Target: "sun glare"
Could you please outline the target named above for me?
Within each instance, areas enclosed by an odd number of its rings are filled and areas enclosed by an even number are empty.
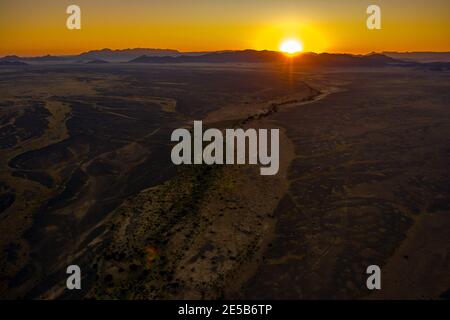
[[[300,52],[303,51],[303,46],[301,42],[297,40],[291,40],[286,40],[281,43],[280,47],[280,51],[281,51],[288,54],[295,54]]]

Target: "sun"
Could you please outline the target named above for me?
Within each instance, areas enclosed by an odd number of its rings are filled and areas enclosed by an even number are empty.
[[[300,52],[303,51],[303,44],[299,41],[294,39],[290,39],[282,42],[280,46],[280,51],[292,55]]]

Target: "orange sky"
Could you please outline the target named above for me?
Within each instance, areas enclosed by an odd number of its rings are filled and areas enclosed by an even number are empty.
[[[140,47],[177,49],[181,51],[203,51],[233,49],[277,50],[282,40],[288,38],[297,38],[303,42],[305,51],[363,53],[374,51],[450,51],[450,0],[435,0],[421,1],[417,0],[377,1],[352,0],[332,1],[319,0],[313,1],[289,0],[229,0],[225,1],[207,0],[162,0],[158,1],[130,0],[39,0],[0,0],[0,55],[15,54],[20,55],[73,54],[94,49],[109,48],[115,49]],[[382,30],[371,31],[366,28],[366,7],[375,2],[382,9]],[[80,5],[82,14],[82,30],[68,30],[66,26],[66,7],[71,4]]]

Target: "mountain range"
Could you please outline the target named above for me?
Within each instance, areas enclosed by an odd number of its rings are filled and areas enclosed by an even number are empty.
[[[286,62],[288,58],[283,53],[272,51],[265,51],[245,50],[243,51],[222,52],[220,53],[214,52],[196,56],[157,57],[144,55],[130,61],[132,63],[269,63]],[[368,66],[377,67],[392,64],[404,64],[403,61],[392,58],[381,54],[359,55],[320,53],[322,54],[310,53],[304,53],[292,57],[293,60],[299,61],[302,65],[315,66],[343,67],[348,66]]]
[[[112,62],[119,63],[231,63],[285,63],[288,59],[285,54],[275,51],[261,51],[251,50],[204,52],[181,52],[176,50],[168,49],[137,48],[118,50],[104,49],[85,52],[78,55],[66,56],[54,56],[50,55],[35,57],[21,57],[14,55],[6,56],[0,59],[1,65],[24,65],[28,63],[84,63],[95,64]],[[378,67],[394,65],[408,66],[415,65],[425,65],[434,68],[447,70],[450,57],[450,52],[408,52],[404,53],[394,52],[373,53],[364,55],[321,53],[320,54],[309,52],[293,56],[292,60],[306,66],[345,67]]]
[[[406,61],[430,63],[433,62],[450,62],[450,52],[397,52],[387,51],[381,53],[385,55],[396,59],[400,59]]]

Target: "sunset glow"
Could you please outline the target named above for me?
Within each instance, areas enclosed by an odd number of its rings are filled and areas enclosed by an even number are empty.
[[[297,40],[291,39],[290,40],[286,40],[281,43],[280,47],[280,51],[292,55],[300,52],[303,51],[303,47],[302,43]]]
[[[125,2],[116,0],[106,1],[79,0],[75,3],[81,7],[82,29],[74,31],[66,28],[66,3],[55,0],[41,0],[38,6],[32,0],[1,0],[0,8],[0,55],[14,54],[21,55],[74,54],[90,50],[106,48],[117,49],[142,47],[147,48],[166,48],[189,51],[240,50],[246,49],[267,50],[280,50],[280,42],[284,39],[299,39],[304,51],[347,53],[363,53],[387,51],[450,51],[450,14],[445,1],[409,1],[406,11],[402,1],[379,1],[383,14],[383,29],[375,31],[366,28],[366,4],[356,0],[328,2],[325,7],[320,1],[295,1],[291,0],[263,1],[252,0],[244,1],[231,0],[226,2],[214,0],[200,0],[193,3],[179,0],[157,1],[130,0]]]

